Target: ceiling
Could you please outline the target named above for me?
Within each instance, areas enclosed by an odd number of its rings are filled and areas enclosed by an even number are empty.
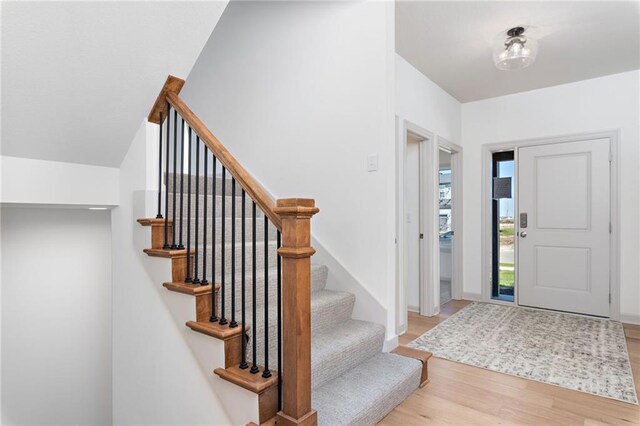
[[[455,1],[415,2],[399,0],[395,5],[396,52],[429,78],[462,103],[628,71],[640,68],[640,1],[586,1],[576,2],[556,1],[552,2],[486,1],[460,2]],[[536,62],[529,68],[513,71],[500,71],[493,65],[492,48],[501,38],[500,33],[514,26],[529,26],[527,33],[538,38],[539,50]]]
[[[228,1],[192,2],[177,1],[147,2],[3,2],[1,18],[2,51],[1,55],[2,99],[2,155],[116,167],[120,165],[136,132],[158,94],[168,74],[186,78],[226,6]]]

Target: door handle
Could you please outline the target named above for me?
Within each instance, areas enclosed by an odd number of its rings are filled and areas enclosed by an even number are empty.
[[[527,232],[525,231],[523,231],[519,233],[520,237],[525,238],[527,236]]]

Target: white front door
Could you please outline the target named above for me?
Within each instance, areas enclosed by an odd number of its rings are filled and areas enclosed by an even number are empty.
[[[535,146],[520,148],[518,152],[519,201],[518,240],[518,300],[520,305],[609,317],[610,223],[610,148],[608,139],[592,140]]]

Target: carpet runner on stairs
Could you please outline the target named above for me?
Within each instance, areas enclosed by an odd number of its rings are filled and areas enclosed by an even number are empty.
[[[374,323],[352,319],[355,296],[350,293],[326,290],[328,271],[324,265],[312,265],[311,317],[312,335],[312,407],[318,411],[318,424],[330,426],[351,425],[374,425],[416,389],[420,385],[422,366],[421,361],[394,354],[382,352],[385,334],[384,326]],[[267,349],[264,339],[265,290],[269,301],[268,309],[270,318],[276,318],[276,259],[274,255],[276,230],[269,224],[268,242],[270,255],[267,266],[268,279],[265,287],[264,234],[264,218],[260,213],[256,223],[257,242],[256,273],[257,326],[250,329],[248,338],[256,340],[256,352],[258,363],[262,360]],[[241,314],[240,270],[242,214],[238,187],[235,200],[231,196],[231,187],[227,181],[225,221],[228,227],[225,237],[225,307],[227,320],[232,317],[231,268],[236,273],[235,320],[240,322]],[[204,224],[203,203],[207,199],[209,216],[214,200],[219,217],[222,212],[221,180],[217,178],[217,195],[199,196],[199,223],[200,233]],[[221,282],[221,241],[220,227],[223,221],[218,217],[216,222],[216,282]],[[247,263],[245,275],[247,305],[251,299],[252,287],[251,247],[245,243]],[[247,199],[245,209],[245,233],[252,235],[251,202]],[[230,256],[233,243],[230,230],[233,220],[236,226],[236,265],[231,264]],[[194,245],[195,225],[195,197],[192,193],[191,208],[191,244]],[[211,257],[213,246],[210,238],[207,243],[207,279],[211,282]],[[275,339],[271,339],[268,346],[269,358],[274,364],[277,359],[277,344]],[[187,218],[186,178],[184,184],[183,217]],[[276,336],[278,325],[273,321],[269,325],[269,336]],[[247,359],[250,366],[253,355],[251,339],[247,346]],[[246,319],[248,324],[252,323],[251,306],[246,306]],[[210,217],[206,220],[208,232],[211,236],[213,222]],[[182,232],[183,242],[186,246],[187,233],[186,220]],[[231,214],[231,204],[236,201],[235,219]],[[195,178],[192,178],[191,190],[195,193]],[[212,194],[210,177],[207,192]],[[170,191],[172,187],[172,175],[169,175]],[[204,180],[200,178],[200,188],[202,192]],[[174,217],[171,209],[168,217]],[[273,371],[277,365],[269,365]]]

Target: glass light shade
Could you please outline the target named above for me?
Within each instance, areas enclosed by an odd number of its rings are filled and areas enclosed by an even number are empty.
[[[533,64],[535,60],[538,48],[536,40],[521,35],[513,37],[508,37],[504,43],[500,43],[494,50],[494,61],[497,68],[501,70],[512,70],[525,68]]]

